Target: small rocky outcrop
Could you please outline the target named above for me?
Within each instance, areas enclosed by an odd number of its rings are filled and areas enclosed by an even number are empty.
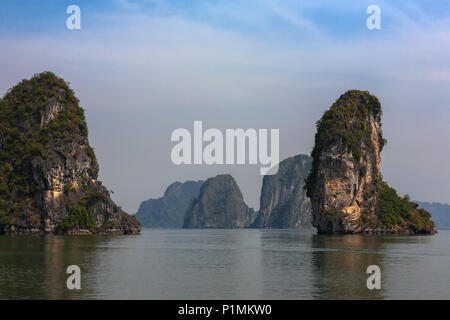
[[[135,217],[127,214],[111,200],[108,189],[97,180],[99,168],[93,149],[89,146],[88,131],[83,110],[67,83],[50,72],[44,72],[22,82],[10,89],[0,101],[0,135],[1,139],[0,150],[0,233],[98,233],[135,234],[140,232],[142,226]]]
[[[152,199],[142,202],[136,215],[136,216],[142,223],[143,227],[152,228],[182,228],[183,226],[185,213],[189,205],[194,198],[198,196],[203,181],[187,181],[183,183],[179,182],[175,182],[168,187],[165,192],[163,197],[156,199]]]
[[[433,203],[427,202],[413,201],[418,204],[420,208],[422,208],[428,211],[432,216],[432,218],[435,224],[437,229],[444,228],[450,228],[450,205],[445,203],[431,202]]]
[[[397,195],[396,191],[383,182],[379,170],[379,166],[381,159],[381,151],[386,142],[382,136],[381,123],[382,110],[380,103],[376,97],[364,91],[352,90],[342,95],[325,113],[317,125],[317,132],[315,138],[315,144],[312,154],[313,160],[312,169],[306,183],[307,193],[311,200],[313,216],[313,225],[317,228],[319,233],[402,233],[406,234],[419,233],[435,233],[434,225],[430,218],[430,214],[423,209],[419,209],[407,197],[403,198]]]
[[[309,198],[306,196],[305,185],[305,181],[309,174],[311,169],[312,157],[305,155],[298,155],[282,161],[279,165],[279,169],[277,175],[268,175],[264,176],[260,200],[260,208],[259,213],[252,227],[257,228],[297,228],[304,226],[311,225],[311,207]]]
[[[248,208],[243,199],[243,196],[234,178],[228,174],[211,177],[202,184],[198,197],[193,200],[186,212],[183,227],[186,228],[244,228],[249,227],[253,220],[254,213],[253,209]]]

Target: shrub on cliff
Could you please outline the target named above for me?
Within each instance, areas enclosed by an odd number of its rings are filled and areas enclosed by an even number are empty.
[[[399,196],[394,188],[390,187],[387,183],[383,182],[380,186],[376,212],[379,220],[379,224],[386,227],[391,228],[399,224],[412,223],[417,229],[430,228],[434,228],[434,224],[431,218],[431,214],[424,209],[418,209],[415,203],[408,201],[408,197],[403,198]]]
[[[101,193],[88,191],[84,197],[80,199],[79,203],[75,206],[70,209],[69,215],[64,218],[58,225],[58,229],[63,232],[67,232],[68,230],[79,229],[88,230],[93,231],[96,226],[96,222],[94,212],[93,212],[96,205],[104,196]]]

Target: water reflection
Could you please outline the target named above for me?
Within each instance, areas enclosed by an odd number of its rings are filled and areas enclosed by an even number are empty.
[[[272,299],[311,299],[310,289],[312,282],[311,276],[312,272],[311,265],[312,253],[310,249],[313,233],[313,229],[304,229],[302,230],[261,230],[261,263],[263,270],[263,274],[260,280],[263,284],[263,291],[262,296]]]
[[[248,230],[244,233],[240,230],[145,230],[142,236],[137,237],[115,238],[98,258],[99,267],[96,275],[98,292],[107,297],[134,299],[254,299],[259,298],[261,292],[259,278],[260,245],[259,232],[255,230]]]
[[[0,298],[17,299],[64,299],[81,298],[92,293],[92,288],[87,285],[80,291],[67,289],[66,284],[67,275],[66,268],[73,263],[81,268],[83,279],[89,279],[92,265],[96,255],[96,246],[108,240],[104,237],[86,236],[61,236],[47,235],[45,236],[6,236],[1,238],[0,245],[0,273],[1,277]],[[82,284],[88,284],[87,280]]]
[[[313,290],[312,294],[314,298],[329,299],[383,299],[382,290],[368,290],[366,282],[369,276],[366,272],[368,266],[373,265],[378,265],[383,272],[383,257],[381,253],[383,246],[382,238],[378,236],[358,235],[332,236],[322,235],[314,235],[312,238],[312,248],[315,249],[312,254],[313,276]]]
[[[369,290],[366,285],[366,281],[369,276],[366,272],[368,265],[378,265],[383,271],[383,259],[381,253],[383,249],[383,238],[376,236],[353,235],[341,236],[334,236],[318,235],[311,229],[304,229],[300,230],[261,230],[262,246],[262,263],[264,274],[262,278],[264,295],[276,299],[310,299],[314,298],[327,299],[383,299],[382,290]],[[278,292],[273,288],[279,288]]]

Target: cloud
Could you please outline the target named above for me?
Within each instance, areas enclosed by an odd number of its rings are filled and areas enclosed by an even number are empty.
[[[299,10],[295,10],[295,9],[282,6],[279,2],[270,0],[264,2],[277,16],[285,21],[290,24],[298,27],[305,28],[316,33],[320,31],[315,24],[311,21],[305,18],[299,14]]]

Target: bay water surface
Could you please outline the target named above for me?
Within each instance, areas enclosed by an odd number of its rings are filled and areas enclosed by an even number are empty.
[[[85,235],[75,236],[0,236],[0,299],[450,299],[450,230],[440,230],[435,236],[317,235],[313,229],[304,228],[299,230],[217,229],[212,230],[188,229],[143,229],[142,235],[124,236]],[[78,265],[81,270],[81,290],[69,290],[66,285],[67,275],[66,270],[69,265]],[[366,272],[369,265],[378,265],[381,269],[381,290],[368,290],[366,283],[369,276]]]

